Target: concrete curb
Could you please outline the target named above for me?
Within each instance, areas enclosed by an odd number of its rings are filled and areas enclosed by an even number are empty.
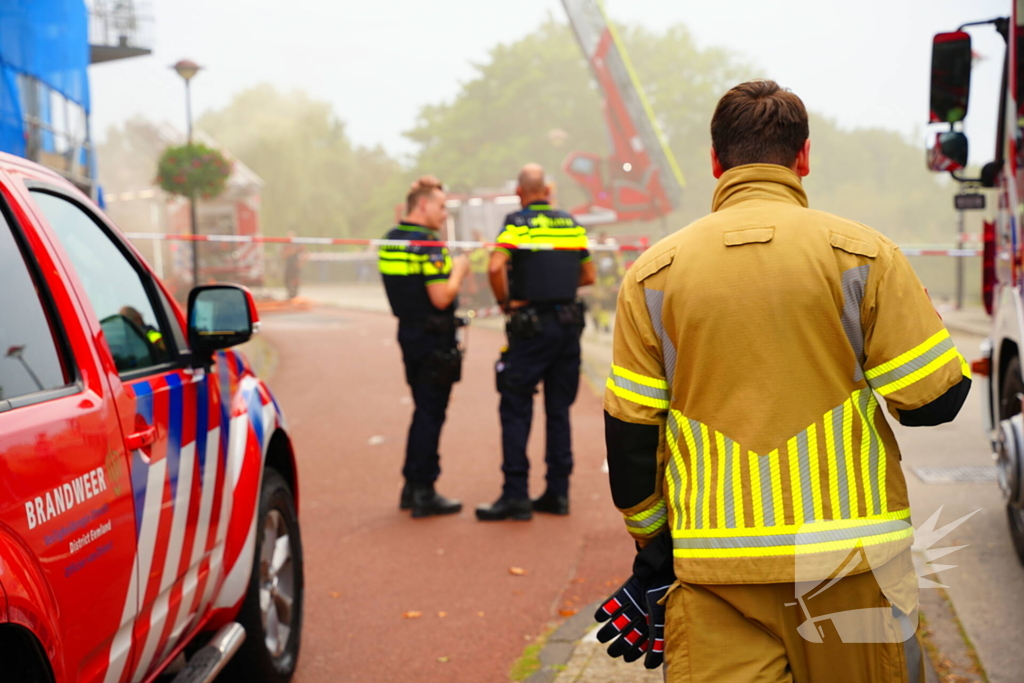
[[[558,627],[547,639],[538,656],[542,665],[541,669],[527,677],[523,683],[552,683],[561,671],[557,667],[563,667],[569,662],[578,643],[591,629],[597,623],[592,616],[604,600],[599,600],[584,607],[575,615],[569,618]]]

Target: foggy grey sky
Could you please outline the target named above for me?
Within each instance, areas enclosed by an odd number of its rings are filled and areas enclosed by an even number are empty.
[[[421,105],[451,99],[474,73],[471,62],[484,60],[491,46],[523,37],[549,14],[562,21],[565,15],[559,0],[520,0],[503,4],[491,0],[376,0],[153,0],[155,50],[152,56],[91,67],[94,138],[103,139],[109,126],[138,114],[184,127],[184,95],[182,81],[168,66],[187,57],[207,67],[193,81],[194,115],[226,105],[238,91],[266,80],[283,89],[301,88],[316,98],[330,101],[356,144],[381,145],[394,154],[410,154],[416,148],[400,135],[411,127]],[[701,47],[718,45],[734,51],[801,96],[810,109],[838,120],[846,128],[876,126],[894,129],[923,142],[927,113],[928,75],[931,35],[966,22],[1009,14],[1010,0],[866,0],[852,4],[801,0],[772,1],[605,0],[612,20],[659,29],[678,22],[688,26]],[[991,159],[1003,43],[990,26],[972,29],[975,51],[988,59],[976,65],[968,125],[972,161],[982,163]]]

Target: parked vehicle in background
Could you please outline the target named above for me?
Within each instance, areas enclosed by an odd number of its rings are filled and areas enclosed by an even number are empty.
[[[930,123],[949,124],[949,130],[937,133],[927,158],[930,170],[948,172],[963,185],[955,205],[961,210],[982,208],[986,203],[982,188],[994,189],[994,217],[984,222],[983,301],[992,319],[991,333],[982,346],[982,359],[973,363],[974,375],[985,380],[979,388],[984,392],[984,418],[998,472],[999,484],[1005,500],[1011,536],[1020,559],[1024,563],[1024,417],[1021,412],[1024,395],[1020,350],[1024,344],[1024,270],[1022,266],[1024,239],[1021,228],[1024,181],[1024,115],[1019,98],[1024,74],[1020,61],[1024,44],[1024,2],[1015,0],[1009,16],[965,24],[955,31],[936,35],[933,42],[930,108]],[[971,37],[964,28],[989,25],[1001,35],[1006,44],[996,128],[996,146],[993,160],[983,166],[976,178],[965,175],[968,159],[968,140],[962,129],[968,111],[972,62]]]
[[[0,645],[6,674],[16,681],[113,683],[150,681],[181,668],[176,680],[209,681],[226,665],[225,676],[245,681],[288,682],[294,671],[302,636],[303,570],[295,457],[281,412],[270,391],[234,347],[258,331],[258,316],[248,290],[230,285],[201,286],[190,293],[187,318],[130,243],[79,189],[52,171],[17,157],[0,154],[0,353],[0,595]]]

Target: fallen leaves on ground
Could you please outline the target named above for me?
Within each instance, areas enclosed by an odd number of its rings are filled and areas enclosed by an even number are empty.
[[[336,591],[329,591],[329,596],[332,598],[337,598],[341,597],[341,593]]]
[[[558,612],[563,617],[569,617],[573,616],[580,611],[577,609],[563,609]]]
[[[443,611],[441,611],[436,615],[440,618],[445,618],[447,615],[447,613]]]
[[[402,618],[407,619],[414,619],[419,618],[423,615],[421,611],[407,611],[402,614]]]
[[[441,663],[446,663],[450,661],[450,658],[447,656],[442,656],[437,658],[437,661]]]
[[[509,573],[513,575],[519,576],[523,576],[527,575],[528,571],[522,568],[513,566],[508,569]]]

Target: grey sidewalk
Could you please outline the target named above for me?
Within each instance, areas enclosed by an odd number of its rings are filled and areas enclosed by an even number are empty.
[[[553,679],[555,683],[663,683],[663,673],[661,669],[649,670],[643,666],[642,660],[627,664],[620,658],[612,658],[606,654],[607,645],[596,641],[596,627],[578,642],[564,670]]]

